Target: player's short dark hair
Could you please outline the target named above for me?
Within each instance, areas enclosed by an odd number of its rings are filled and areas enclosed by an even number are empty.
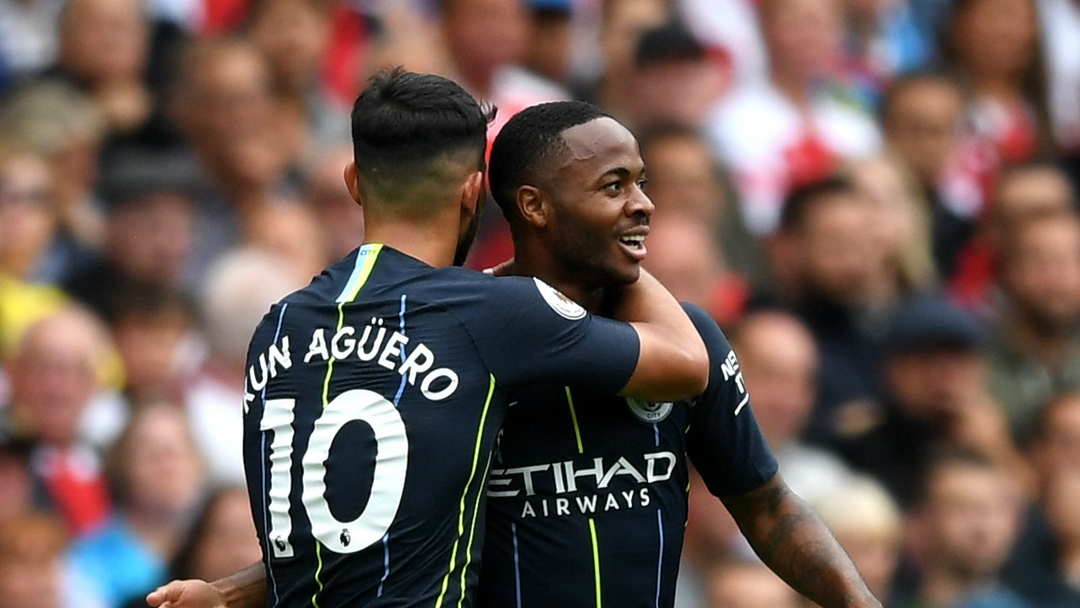
[[[492,196],[509,221],[516,213],[516,192],[520,187],[537,179],[537,172],[545,161],[556,157],[567,149],[562,134],[569,129],[609,115],[597,106],[584,101],[558,101],[531,106],[512,117],[501,130],[493,144],[489,161],[489,182]]]
[[[438,75],[409,72],[399,67],[377,73],[355,102],[351,117],[351,126],[355,161],[362,183],[389,201],[400,201],[402,189],[432,174],[439,164],[461,155],[482,171],[487,127],[496,112],[493,107],[481,105],[457,83]]]
[[[818,181],[799,186],[791,190],[784,200],[780,215],[779,230],[784,231],[798,231],[803,227],[807,218],[815,205],[828,197],[853,194],[857,191],[853,183],[846,178],[834,175]]]

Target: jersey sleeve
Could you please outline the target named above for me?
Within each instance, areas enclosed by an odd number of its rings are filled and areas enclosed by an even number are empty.
[[[708,386],[693,407],[687,441],[688,456],[712,494],[719,497],[739,495],[759,487],[776,474],[778,465],[757,423],[737,358],[726,338],[713,319],[696,305],[684,304],[685,309],[704,340],[710,358],[710,374]]]
[[[582,307],[539,279],[516,277],[488,279],[485,283],[489,287],[470,329],[486,365],[501,385],[511,389],[533,384],[569,384],[586,386],[612,394],[618,393],[627,384],[637,365],[640,343],[637,333],[629,324],[591,315]]]

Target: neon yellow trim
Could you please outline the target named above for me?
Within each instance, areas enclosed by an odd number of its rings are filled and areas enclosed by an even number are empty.
[[[372,271],[376,261],[383,246],[380,242],[367,245],[368,252],[364,261],[364,265],[360,270],[356,283],[351,292],[344,298],[344,302],[352,302],[366,283]]]
[[[316,539],[317,568],[315,574],[315,580],[318,585],[318,589],[315,594],[313,594],[311,602],[314,608],[319,608],[317,601],[318,594],[323,590],[323,584],[320,579],[320,575],[323,563],[321,557],[321,545]]]
[[[589,523],[592,546],[593,554],[594,574],[596,601],[596,608],[602,608],[602,590],[600,572],[600,563],[597,536],[595,522],[593,518],[589,518]]]
[[[565,392],[571,416],[579,454],[583,454],[583,444],[579,425],[576,414],[576,410],[574,404],[570,389],[569,387],[565,387]]]
[[[347,297],[339,298],[338,307],[338,319],[335,331],[340,331],[343,325],[344,315],[343,307],[346,303],[350,303],[354,301],[370,276],[383,245],[378,243],[369,245],[369,252],[365,257],[364,264],[360,270],[354,287]],[[331,353],[323,386],[322,399],[324,408],[328,401],[329,383],[332,375],[335,358]]]
[[[345,304],[354,300],[369,277],[382,246],[381,244],[374,244],[366,258],[354,288],[346,299],[338,303],[338,318],[336,331],[340,331],[343,325],[344,315],[343,308]],[[319,608],[317,601],[317,596],[323,589],[323,584],[319,578],[322,568],[321,545],[316,539],[317,568],[315,574],[315,578],[318,588],[311,601],[314,608]],[[322,394],[322,404],[324,408],[328,403],[329,384],[332,376],[335,358],[331,355],[327,366],[327,370],[324,380]]]
[[[462,608],[465,595],[467,570],[471,563],[473,541],[479,509],[480,493],[477,493],[477,499],[474,504],[472,520],[470,526],[469,540],[467,544],[466,553],[466,561],[462,569],[461,576],[461,593],[458,604],[458,608]],[[487,479],[490,468],[491,458],[489,454],[489,456],[483,477],[483,479]]]
[[[466,499],[477,469],[483,437],[484,426],[495,387],[495,377],[489,373],[489,389],[480,420],[479,428],[475,445],[472,469],[464,491],[460,500],[458,526],[458,537],[455,541],[452,549],[448,571],[443,580],[441,591],[434,608],[441,608],[449,585],[450,578],[456,568],[458,547],[461,539],[465,532],[464,519],[466,507]],[[464,594],[464,588],[460,591]],[[482,492],[483,488],[478,491]]]

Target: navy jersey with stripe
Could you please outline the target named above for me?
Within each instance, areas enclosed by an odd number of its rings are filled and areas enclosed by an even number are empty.
[[[524,278],[494,278],[459,268],[434,268],[388,247],[375,244],[362,247],[315,278],[310,285],[275,304],[256,329],[248,352],[244,404],[244,458],[249,494],[267,570],[269,603],[277,607],[355,608],[365,606],[440,607],[472,605],[483,533],[484,492],[493,446],[513,392],[535,382],[584,382],[617,392],[629,379],[637,362],[639,341],[631,326],[591,316],[542,282]]]
[[[688,459],[700,471],[711,492],[719,496],[738,495],[759,487],[774,475],[778,467],[755,420],[736,357],[720,329],[699,307],[684,305],[708,348],[711,366],[708,389],[695,400],[655,404],[620,398],[593,387],[544,386],[524,390],[508,414],[496,446],[488,488],[488,518],[478,605],[484,608],[543,608],[552,606],[642,608],[672,607],[687,513]]]

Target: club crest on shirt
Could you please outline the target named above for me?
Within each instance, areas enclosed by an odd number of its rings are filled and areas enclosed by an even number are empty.
[[[533,279],[541,295],[547,304],[559,315],[569,320],[579,320],[585,317],[587,313],[584,308],[557,290],[538,278]]]
[[[670,413],[673,407],[673,402],[648,402],[626,397],[627,404],[630,410],[636,417],[645,422],[650,423],[658,422],[666,418]]]

